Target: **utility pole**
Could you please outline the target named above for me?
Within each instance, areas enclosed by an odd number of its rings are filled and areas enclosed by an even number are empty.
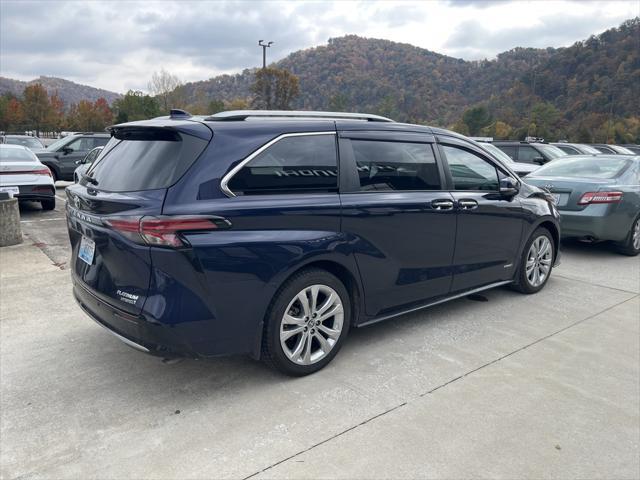
[[[258,45],[262,47],[263,51],[263,69],[267,68],[266,67],[266,48],[270,47],[274,42],[272,41],[267,42],[269,43],[262,43],[264,42],[263,40],[259,40]]]

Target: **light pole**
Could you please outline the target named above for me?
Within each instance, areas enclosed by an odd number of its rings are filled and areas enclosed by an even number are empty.
[[[262,43],[264,42],[263,40],[259,40],[258,45],[262,47],[263,51],[263,69],[266,68],[266,48],[270,47],[274,42],[272,41],[267,42],[269,43]]]

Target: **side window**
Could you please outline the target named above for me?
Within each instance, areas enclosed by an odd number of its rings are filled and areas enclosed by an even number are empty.
[[[519,148],[518,158],[518,162],[533,163],[534,158],[540,158],[544,156],[534,148],[530,146],[526,145],[521,145]]]
[[[360,185],[359,191],[378,191],[437,190],[441,189],[440,179],[431,144],[365,140],[352,140],[351,143],[356,163]]]
[[[516,159],[516,146],[497,146],[512,159],[515,161]]]
[[[250,161],[239,171],[233,176],[228,185],[229,189],[236,194],[266,194],[312,192],[336,192],[338,187],[336,143],[335,135],[306,135],[302,136],[285,137],[273,144]]]
[[[82,144],[81,144],[83,140],[84,139],[80,138],[73,141],[66,145],[66,147],[71,149],[72,151],[76,152],[81,150]]]
[[[579,152],[574,148],[569,146],[561,145],[556,145],[558,148],[569,155],[573,155],[581,153]]]
[[[92,140],[92,144],[90,148],[94,149],[93,148],[101,146],[105,146],[109,140],[109,138],[107,137],[94,137]]]
[[[476,154],[458,147],[443,145],[442,148],[445,154],[453,180],[455,190],[470,190],[493,191],[499,190],[498,171],[492,164]]]

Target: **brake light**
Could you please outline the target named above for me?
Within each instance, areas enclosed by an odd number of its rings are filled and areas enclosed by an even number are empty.
[[[38,175],[45,175],[52,176],[50,171],[49,168],[45,167],[46,168],[36,170],[32,170],[12,171],[4,171],[0,172],[0,174],[5,175],[19,175],[23,174]]]
[[[147,216],[143,217],[114,217],[103,221],[109,226],[133,242],[155,246],[179,248],[190,246],[181,234],[184,232],[205,231],[211,230],[226,229],[231,226],[229,221],[221,217],[203,216]]]
[[[599,204],[616,203],[621,201],[624,192],[614,191],[603,191],[601,192],[588,192],[582,195],[577,205]]]
[[[51,172],[49,168],[45,167],[45,168],[37,170],[31,173],[33,173],[37,175],[47,175],[51,177],[52,176]]]

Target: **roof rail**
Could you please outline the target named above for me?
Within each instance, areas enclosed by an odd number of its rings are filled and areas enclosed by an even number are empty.
[[[250,118],[315,118],[338,119],[347,119],[368,121],[375,122],[394,122],[394,120],[384,117],[372,114],[318,111],[297,111],[275,110],[236,110],[230,111],[220,112],[205,118],[204,121],[241,121]]]

